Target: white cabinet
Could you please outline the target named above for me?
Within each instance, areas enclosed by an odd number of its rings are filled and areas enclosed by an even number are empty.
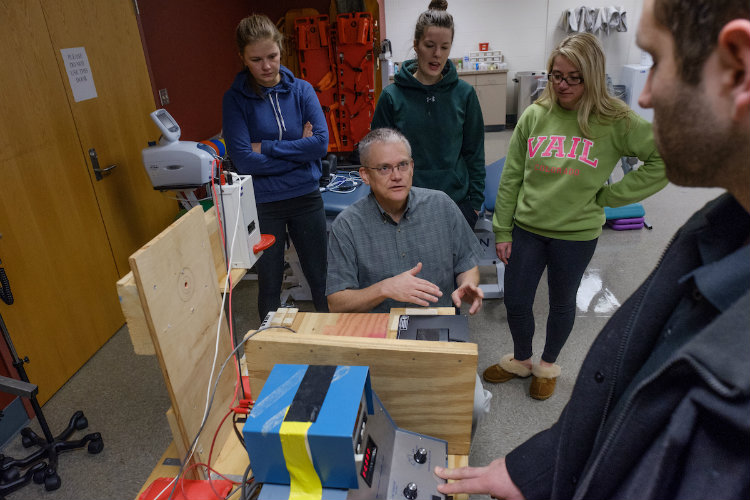
[[[504,130],[506,121],[506,102],[507,80],[507,70],[497,70],[493,71],[476,71],[459,73],[459,77],[474,87],[478,97],[482,111],[485,127],[488,131]]]

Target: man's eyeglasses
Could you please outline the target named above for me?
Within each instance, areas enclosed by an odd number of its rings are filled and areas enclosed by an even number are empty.
[[[385,177],[390,176],[394,169],[398,169],[398,171],[402,173],[407,172],[411,168],[412,164],[412,160],[410,159],[408,160],[404,160],[395,165],[383,165],[376,167],[365,167],[371,170],[376,171],[379,175]]]
[[[561,73],[557,72],[549,73],[549,78],[553,83],[558,84],[564,81],[570,86],[574,86],[583,83],[583,79],[580,75],[570,76],[565,76]]]

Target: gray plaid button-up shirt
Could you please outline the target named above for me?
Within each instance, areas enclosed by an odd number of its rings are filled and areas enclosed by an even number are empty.
[[[478,265],[481,254],[481,249],[477,239],[455,203],[444,192],[412,187],[408,198],[407,209],[399,222],[395,222],[380,206],[372,193],[348,207],[338,215],[332,225],[329,237],[326,295],[348,289],[362,289],[408,270],[422,262],[423,267],[418,277],[430,281],[440,288],[443,295],[433,306],[452,306],[451,295],[455,288],[455,276]],[[409,307],[414,305],[388,299],[374,308],[372,312],[387,312],[394,307]]]

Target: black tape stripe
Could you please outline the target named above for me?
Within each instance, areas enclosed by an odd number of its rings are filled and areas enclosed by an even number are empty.
[[[326,365],[311,365],[307,369],[299,386],[284,420],[294,422],[315,422],[319,413],[337,367]]]

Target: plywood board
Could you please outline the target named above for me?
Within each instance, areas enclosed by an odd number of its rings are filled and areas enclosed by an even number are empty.
[[[477,360],[477,345],[472,343],[414,341],[399,339],[346,337],[292,332],[279,329],[267,329],[259,332],[246,342],[245,350],[248,373],[253,394],[258,395],[273,366],[278,363],[291,364],[365,365],[370,367],[373,388],[381,399],[398,427],[447,440],[449,454],[465,455],[469,453]]]
[[[141,304],[134,276],[132,271],[116,282],[120,305],[126,320],[130,339],[135,353],[141,355],[154,355],[155,352],[149,331],[147,322]]]
[[[231,352],[231,342],[225,317],[221,321],[217,342],[217,326],[222,305],[206,226],[201,206],[191,210],[130,257],[130,265],[135,277],[143,309],[169,394],[184,448],[188,449],[200,429],[206,403],[209,380],[215,381],[220,366]],[[213,405],[195,450],[198,462],[207,460],[212,437],[223,415],[233,399],[235,371],[233,366],[228,366],[218,383]],[[218,442],[224,442],[231,429],[226,425],[219,430]],[[218,344],[217,364],[212,367],[215,349]]]
[[[388,313],[298,313],[294,311],[293,319],[290,324],[286,323],[291,313],[286,309],[280,309],[274,312],[269,325],[282,325],[289,326],[297,332],[339,336],[385,338],[396,338],[399,317],[404,314],[419,315],[455,315],[455,307],[440,307],[438,308],[394,308]],[[281,319],[276,318],[281,315]]]
[[[117,282],[117,288],[121,308],[126,320],[132,345],[136,354],[147,355],[153,355],[155,352],[144,313],[141,304],[132,270]],[[213,207],[204,213],[204,218],[210,243],[212,262],[216,273],[219,290],[225,291],[226,268],[215,208]],[[246,269],[232,269],[230,275],[232,287],[238,283],[246,273]]]
[[[216,214],[216,208],[212,207],[204,213],[204,219],[208,233],[216,276],[218,277],[219,288],[224,294],[229,288],[224,285],[226,279],[226,263],[223,245],[222,235],[219,229],[219,223]],[[246,269],[232,268],[230,274],[231,286],[234,287],[243,277],[247,271]]]
[[[388,313],[348,313],[344,314],[334,313],[298,313],[291,327],[296,331],[301,332],[337,336],[367,337],[386,338]]]

